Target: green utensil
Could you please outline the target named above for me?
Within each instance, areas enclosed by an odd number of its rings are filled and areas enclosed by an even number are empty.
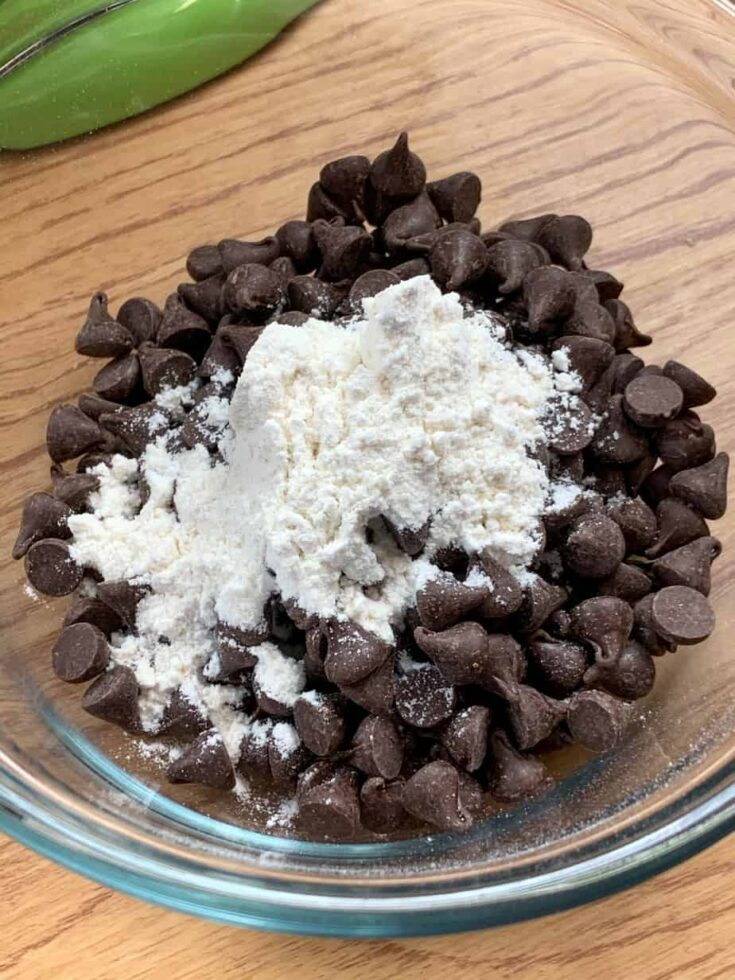
[[[0,148],[28,149],[88,132],[139,113],[189,90],[240,63],[272,40],[290,21],[319,0],[92,0],[0,0]]]

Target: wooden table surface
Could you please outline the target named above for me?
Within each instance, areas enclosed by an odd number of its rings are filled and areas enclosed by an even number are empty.
[[[692,350],[692,363],[724,386],[732,373],[732,277],[733,183],[733,21],[706,0],[638,0],[612,5],[601,0],[370,0],[327,0],[254,61],[198,92],[130,123],[38,154],[0,157],[0,282],[17,383],[1,410],[15,450],[11,479],[0,508],[3,532],[15,522],[21,497],[45,480],[42,434],[49,408],[88,386],[94,368],[70,350],[88,293],[103,287],[117,304],[128,294],[146,291],[159,301],[177,280],[187,247],[230,235],[256,237],[302,212],[309,180],[324,160],[347,152],[375,152],[406,127],[430,166],[443,173],[466,166],[484,174],[486,190],[482,213],[488,224],[512,212],[583,209],[599,230],[598,255],[628,282],[630,296],[674,356],[691,347],[675,296],[696,288],[698,270],[707,263],[720,274],[719,302],[707,309],[711,330],[707,346]],[[7,840],[0,840],[0,976],[6,980],[56,977],[84,980],[279,978],[474,978],[482,976],[562,980],[567,977],[704,980],[735,975],[735,841],[724,841],[687,863],[627,893],[534,923],[446,938],[365,942],[298,939],[218,927],[144,905],[64,871]],[[735,407],[731,385],[719,410],[731,442]]]

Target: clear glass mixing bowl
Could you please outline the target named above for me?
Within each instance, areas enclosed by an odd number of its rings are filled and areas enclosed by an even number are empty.
[[[302,215],[308,186],[322,161],[349,152],[375,153],[406,127],[433,175],[474,168],[484,177],[483,222],[488,228],[511,214],[582,211],[596,227],[593,263],[621,276],[639,324],[656,338],[648,359],[682,358],[717,384],[721,396],[705,414],[717,429],[721,448],[733,450],[735,285],[731,259],[735,245],[735,108],[730,81],[735,69],[735,25],[725,10],[703,0],[611,4],[591,0],[428,0],[409,5],[389,0],[323,2],[252,63],[172,105],[106,132],[45,151],[0,157],[0,281],[3,351],[0,405],[3,440],[2,566],[0,624],[0,827],[32,848],[115,888],[203,917],[278,930],[361,936],[422,934],[472,928],[555,911],[627,886],[690,855],[728,831],[735,821],[735,659],[732,652],[735,538],[732,515],[715,526],[726,548],[715,568],[714,602],[719,627],[710,641],[660,660],[658,681],[619,752],[582,765],[546,797],[517,812],[499,814],[464,837],[443,836],[383,845],[316,845],[244,830],[234,803],[193,787],[171,789],[125,736],[81,712],[78,692],[53,679],[48,651],[65,604],[34,600],[23,588],[23,567],[8,560],[21,500],[48,480],[43,438],[48,411],[87,388],[96,366],[73,353],[72,341],[91,291],[104,288],[115,302],[142,292],[160,301],[178,279],[189,247],[228,236],[260,237],[285,219]]]

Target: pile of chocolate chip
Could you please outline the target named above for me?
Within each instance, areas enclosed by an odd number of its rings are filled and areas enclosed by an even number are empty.
[[[45,595],[64,596],[97,579],[70,607],[53,653],[53,669],[65,682],[93,681],[82,698],[87,712],[140,734],[137,678],[128,667],[110,665],[110,634],[135,630],[136,608],[147,588],[131,582],[104,582],[70,558],[68,516],[87,508],[99,481],[91,470],[117,452],[135,458],[160,433],[181,449],[203,444],[217,458],[217,441],[197,407],[212,393],[228,397],[254,342],[273,319],[299,326],[309,317],[350,318],[366,298],[404,279],[427,274],[470,307],[491,310],[504,317],[509,339],[549,358],[562,349],[584,384],[575,418],[564,418],[538,453],[552,478],[577,484],[586,491],[544,517],[546,540],[525,587],[490,555],[445,548],[431,559],[446,575],[425,585],[391,645],[349,622],[323,621],[275,595],[268,605],[265,630],[248,632],[222,624],[213,632],[220,665],[205,680],[239,686],[244,710],[264,719],[291,717],[302,742],[288,749],[269,738],[245,736],[236,765],[195,707],[177,691],[166,710],[161,733],[186,743],[168,778],[231,789],[237,767],[253,784],[297,795],[300,832],[312,838],[368,839],[377,834],[403,835],[428,829],[467,830],[487,800],[515,804],[550,786],[542,754],[575,742],[600,753],[619,742],[635,700],[647,695],[654,682],[656,656],[705,639],[715,626],[708,600],[711,564],[721,551],[706,522],[725,514],[728,457],[716,452],[714,432],[694,411],[716,396],[708,381],[677,361],[647,365],[630,350],[650,344],[620,297],[622,282],[584,263],[593,233],[582,216],[548,214],[508,222],[484,233],[475,214],[482,193],[479,177],[466,171],[427,184],[425,168],[403,135],[375,160],[350,156],[327,164],[309,193],[306,220],[290,220],[261,242],[228,240],[194,249],[186,265],[192,279],[167,298],[162,310],[148,299],[130,298],[112,318],[104,294],[95,295],[75,345],[80,354],[111,359],[95,376],[92,392],[53,411],[47,430],[53,489],[27,500],[13,556],[24,559],[30,584]],[[304,660],[309,691],[290,709],[256,689],[251,648],[267,638]],[[168,386],[187,384],[202,381],[186,419],[169,418],[151,399]],[[415,556],[425,547],[423,535],[392,529],[401,548]],[[492,586],[477,585],[468,572],[480,568]]]

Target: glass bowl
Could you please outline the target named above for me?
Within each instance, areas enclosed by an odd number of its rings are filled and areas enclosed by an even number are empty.
[[[464,838],[447,835],[376,845],[311,844],[245,829],[235,803],[192,787],[170,788],[130,739],[80,711],[79,692],[54,680],[49,649],[65,604],[36,599],[24,589],[23,568],[8,556],[23,497],[48,483],[43,438],[49,409],[87,389],[96,366],[73,352],[73,338],[92,290],[104,289],[115,304],[135,293],[161,300],[180,278],[189,247],[228,236],[257,238],[303,210],[309,184],[323,161],[350,152],[377,153],[404,127],[434,176],[471,168],[484,177],[483,224],[489,228],[509,216],[548,211],[583,212],[596,228],[591,261],[620,275],[639,324],[656,338],[647,359],[682,358],[718,386],[720,398],[705,410],[723,448],[733,450],[735,289],[731,258],[735,244],[735,105],[730,82],[735,64],[735,25],[725,10],[703,0],[673,0],[620,5],[582,0],[448,0],[415,4],[332,0],[316,7],[277,43],[241,69],[156,112],[88,138],[29,154],[2,155],[0,273],[3,318],[2,415],[4,487],[0,627],[0,827],[20,841],[79,872],[134,895],[202,917],[277,930],[352,936],[408,935],[463,930],[556,911],[627,886],[690,855],[728,831],[735,821],[735,659],[732,654],[734,523],[731,515],[714,527],[726,550],[716,566],[712,599],[719,621],[710,641],[659,660],[656,691],[643,703],[620,751],[574,767],[551,794],[517,811],[498,813]]]

